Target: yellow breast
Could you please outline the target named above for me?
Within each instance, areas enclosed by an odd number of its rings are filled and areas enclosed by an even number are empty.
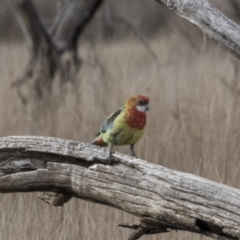
[[[144,128],[140,130],[135,128],[132,128],[127,125],[124,119],[124,112],[121,112],[115,120],[113,124],[113,127],[105,132],[106,133],[101,133],[101,138],[102,136],[103,141],[109,144],[116,145],[127,145],[134,144],[142,137],[144,130]]]

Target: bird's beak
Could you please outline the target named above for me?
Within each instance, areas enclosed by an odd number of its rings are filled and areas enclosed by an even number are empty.
[[[149,104],[146,104],[145,107],[146,107],[146,111],[150,110],[149,109]]]

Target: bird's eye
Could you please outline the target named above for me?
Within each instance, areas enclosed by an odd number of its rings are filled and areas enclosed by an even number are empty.
[[[138,104],[141,105],[145,104],[144,103],[143,100],[138,100]]]

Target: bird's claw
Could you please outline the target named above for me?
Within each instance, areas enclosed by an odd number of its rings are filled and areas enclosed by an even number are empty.
[[[109,156],[106,160],[109,164],[113,164],[118,162],[118,159],[113,157],[114,156]]]
[[[134,150],[132,148],[131,150],[131,156],[137,158],[137,156]]]
[[[112,156],[110,156],[106,159],[109,161],[113,161],[114,159],[114,157]]]
[[[107,159],[109,161],[113,161],[114,159],[113,154],[115,153],[114,150],[110,149],[110,151],[109,155]]]

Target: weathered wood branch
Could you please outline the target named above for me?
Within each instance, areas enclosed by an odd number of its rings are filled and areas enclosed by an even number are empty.
[[[165,232],[172,230],[182,230],[189,231],[220,239],[240,239],[240,190],[189,174],[171,170],[142,160],[118,153],[114,154],[115,159],[111,162],[107,161],[108,149],[98,147],[72,141],[53,138],[41,137],[22,136],[0,138],[0,192],[4,193],[15,192],[27,192],[34,191],[55,192],[54,197],[61,199],[66,202],[73,196],[81,199],[114,207],[140,217],[139,222],[131,224],[120,224],[120,226],[134,229],[136,232],[128,239],[137,239],[146,234],[153,234]],[[56,201],[54,205],[60,205]]]
[[[226,50],[235,56],[240,60],[240,26],[236,23],[231,20],[227,17],[220,11],[212,5],[210,4],[208,0],[155,0],[165,6],[190,22],[199,28],[202,32],[206,34],[217,43]]]

